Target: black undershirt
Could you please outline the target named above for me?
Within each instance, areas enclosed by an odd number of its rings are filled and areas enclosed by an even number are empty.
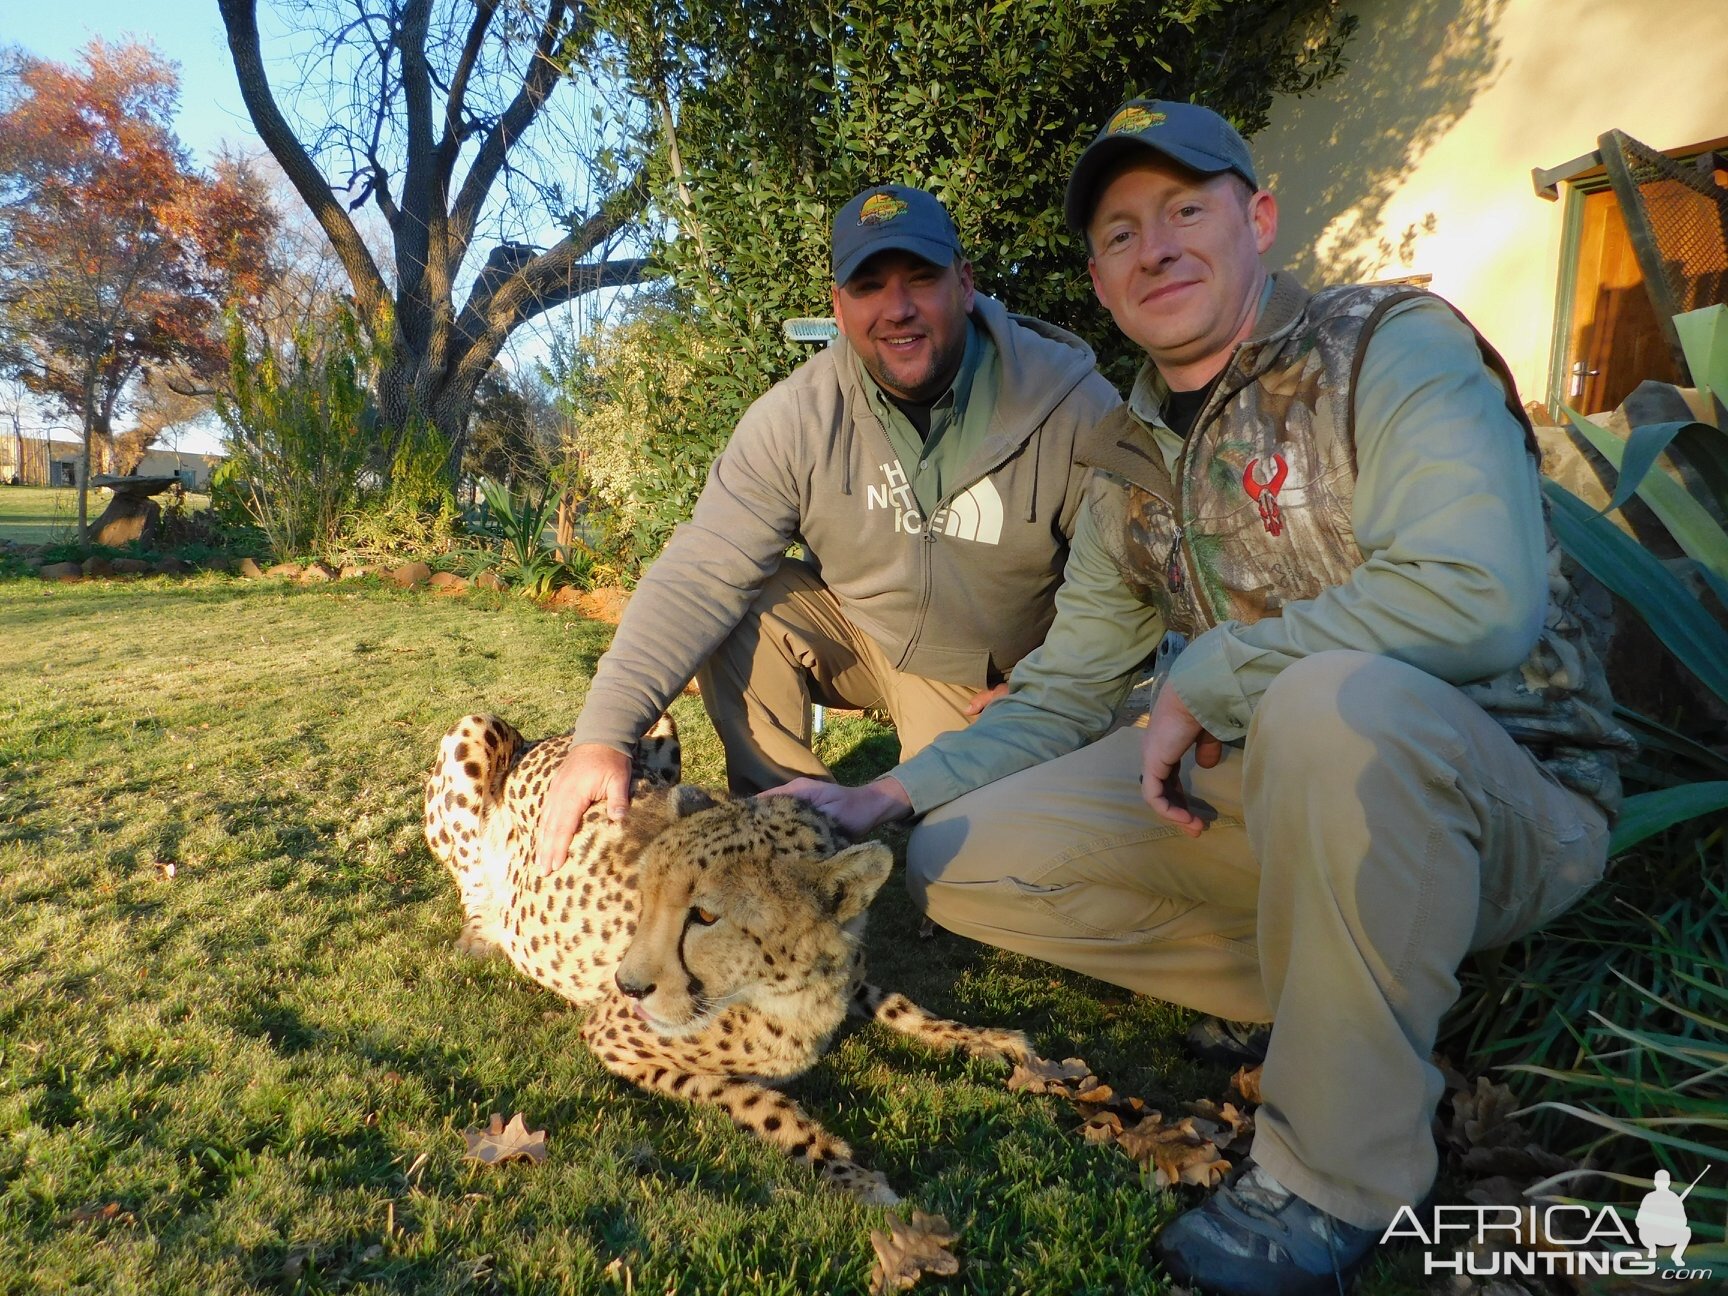
[[[907,418],[921,440],[927,440],[932,420],[933,406],[942,396],[923,402],[909,402],[883,390],[882,394]]]
[[[1212,392],[1216,379],[1193,391],[1168,391],[1161,411],[1165,424],[1179,437],[1185,439],[1191,430],[1194,422]]]

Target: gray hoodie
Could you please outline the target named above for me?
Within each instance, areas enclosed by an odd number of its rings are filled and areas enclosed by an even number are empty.
[[[690,521],[679,527],[630,600],[610,650],[602,659],[574,733],[576,740],[626,749],[640,736],[740,620],[792,541],[799,541],[849,619],[881,647],[889,662],[902,672],[979,688],[1005,673],[1044,638],[1086,485],[1099,417],[1120,402],[1083,341],[1054,326],[1008,313],[1000,303],[979,294],[972,314],[998,348],[1001,382],[989,431],[926,525],[888,438],[863,391],[852,349],[843,337],[772,388],[745,413],[724,451],[716,459]]]

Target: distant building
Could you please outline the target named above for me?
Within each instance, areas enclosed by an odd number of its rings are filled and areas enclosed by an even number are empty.
[[[78,442],[28,437],[0,436],[0,483],[39,486],[76,486],[83,447]],[[224,456],[154,448],[147,451],[135,474],[145,476],[178,476],[186,490],[203,492],[208,490],[213,469],[223,461]]]
[[[178,475],[185,490],[203,492],[208,491],[212,472],[224,460],[225,456],[153,448],[147,451],[137,470],[137,475],[150,476]]]
[[[0,484],[15,484],[36,486],[55,485],[75,485],[82,447],[79,443],[45,438],[7,436],[0,436]]]

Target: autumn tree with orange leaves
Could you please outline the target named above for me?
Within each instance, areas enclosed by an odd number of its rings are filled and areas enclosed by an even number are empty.
[[[173,371],[191,379],[220,374],[226,362],[220,317],[227,306],[244,307],[258,297],[271,273],[266,252],[273,219],[262,188],[243,165],[226,161],[208,175],[195,169],[172,127],[179,92],[175,69],[146,45],[97,42],[84,48],[77,68],[11,51],[0,82],[0,371],[21,377],[30,390],[82,422],[84,460],[79,485],[79,538],[88,533],[87,483],[92,465],[112,467],[115,413],[140,378]]]

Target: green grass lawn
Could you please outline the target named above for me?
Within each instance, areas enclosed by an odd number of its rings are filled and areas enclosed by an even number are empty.
[[[884,1215],[820,1189],[810,1173],[732,1127],[723,1115],[642,1094],[609,1078],[579,1043],[577,1012],[505,967],[456,955],[457,895],[420,838],[421,784],[439,734],[467,710],[494,709],[534,737],[571,723],[609,628],[497,595],[458,600],[396,592],[239,583],[212,576],[176,583],[0,584],[0,914],[0,1292],[796,1293],[865,1291],[872,1258],[866,1235]],[[930,1289],[996,1293],[1157,1292],[1149,1242],[1179,1200],[1152,1192],[1119,1150],[1082,1142],[1067,1103],[1007,1092],[988,1065],[934,1057],[874,1026],[858,1026],[791,1092],[915,1205],[960,1227],[961,1277]],[[921,942],[903,889],[891,881],[871,918],[873,978],[951,1016],[1029,1030],[1047,1056],[1083,1055],[1110,1084],[1159,1104],[1223,1094],[1225,1075],[1188,1064],[1174,1045],[1184,1020],[1168,1007],[945,935]],[[549,1136],[549,1160],[487,1169],[462,1160],[464,1128],[519,1111]],[[892,759],[892,741],[865,720],[847,717],[824,734],[825,754],[855,779]],[[717,745],[695,698],[677,702],[692,781],[719,781]]]
[[[75,541],[77,535],[78,503],[76,489],[68,487],[0,486],[0,538],[28,544],[40,544]],[[101,514],[110,497],[100,489],[89,492],[86,508],[92,524]],[[186,499],[188,509],[194,511],[208,506],[208,495],[189,494]]]
[[[65,487],[0,486],[0,538],[31,544],[51,543],[75,538],[77,526],[77,494],[74,488]],[[88,506],[93,521],[104,505],[101,495],[92,492]]]

